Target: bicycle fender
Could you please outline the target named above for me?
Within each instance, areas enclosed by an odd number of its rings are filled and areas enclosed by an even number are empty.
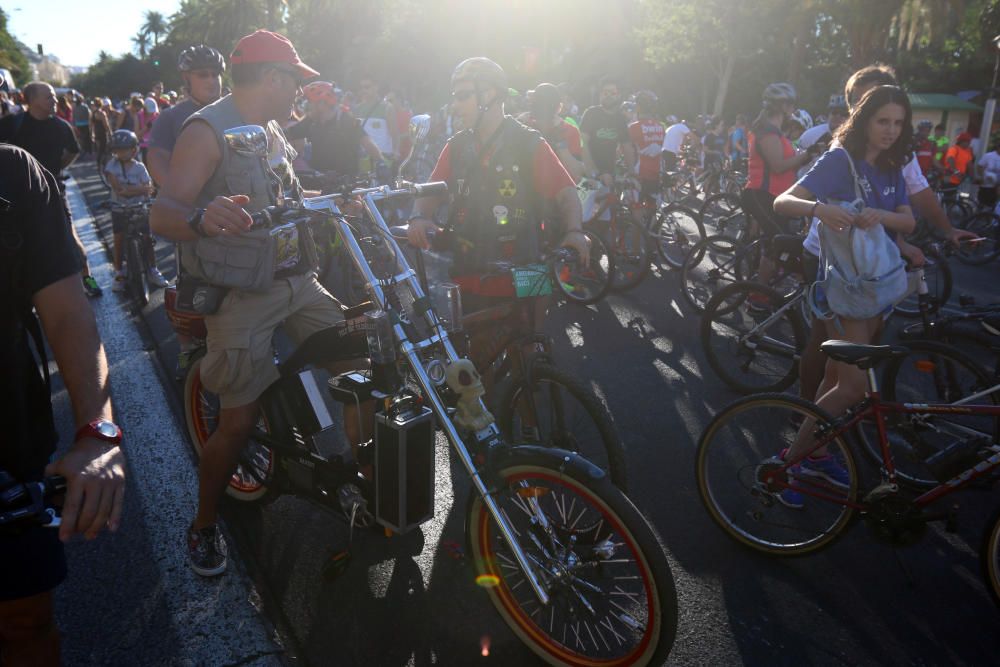
[[[575,452],[536,445],[517,445],[500,449],[490,461],[490,469],[495,471],[511,465],[516,465],[520,463],[540,463],[578,479],[587,480],[599,480],[608,476],[606,471]]]

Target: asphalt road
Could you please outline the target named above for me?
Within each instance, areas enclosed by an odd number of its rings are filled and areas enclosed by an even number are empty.
[[[666,544],[679,595],[679,632],[669,665],[889,665],[996,664],[1000,650],[1000,614],[984,589],[977,555],[985,519],[1000,500],[998,493],[966,493],[953,497],[961,504],[958,533],[948,534],[936,523],[919,546],[897,550],[872,540],[863,524],[855,525],[842,540],[820,554],[798,559],[774,559],[752,553],[727,538],[710,520],[698,498],[694,473],[694,452],[699,433],[715,412],[738,397],[713,375],[700,349],[696,320],[679,299],[676,275],[654,273],[637,289],[587,308],[560,305],[549,314],[548,328],[555,341],[558,362],[589,381],[609,407],[628,452],[630,496],[649,517]],[[435,519],[413,533],[388,539],[367,533],[354,536],[354,558],[347,572],[332,581],[322,576],[327,558],[347,544],[344,526],[304,500],[286,496],[260,508],[227,504],[224,515],[237,552],[262,592],[264,613],[279,627],[290,662],[315,665],[524,665],[538,662],[502,623],[472,579],[467,562],[447,542],[461,543],[467,483],[441,446]],[[165,369],[173,369],[177,346],[157,292],[142,318]],[[956,268],[958,288],[988,300],[1000,267]],[[106,196],[90,165],[82,164],[72,170],[91,203]],[[178,402],[151,389],[148,400]],[[166,259],[170,249],[161,242],[158,252]],[[489,644],[489,657],[482,657],[483,643]]]

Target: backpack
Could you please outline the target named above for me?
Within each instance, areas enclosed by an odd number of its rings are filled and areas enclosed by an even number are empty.
[[[910,291],[905,264],[895,243],[889,238],[881,224],[865,229],[852,226],[846,231],[838,232],[823,224],[819,224],[821,252],[820,262],[824,278],[816,282],[823,288],[830,313],[818,308],[817,313],[828,319],[837,316],[860,320],[875,317],[903,300]],[[833,203],[860,212],[864,199],[852,158],[846,154],[854,183],[856,199],[852,202]]]

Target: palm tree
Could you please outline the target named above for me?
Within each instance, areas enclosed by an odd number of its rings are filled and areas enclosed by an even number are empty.
[[[169,28],[167,19],[159,12],[148,10],[145,13],[145,22],[142,27],[142,32],[148,35],[152,35],[154,46],[158,46],[159,36],[167,32]]]
[[[141,31],[131,38],[141,60],[142,59],[146,59],[147,49],[149,45],[149,37],[147,33]]]

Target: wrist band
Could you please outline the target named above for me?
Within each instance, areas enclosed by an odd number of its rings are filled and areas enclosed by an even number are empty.
[[[810,212],[810,218],[812,218],[816,217],[815,214],[817,209],[821,202],[817,201],[816,201],[813,206]]]

